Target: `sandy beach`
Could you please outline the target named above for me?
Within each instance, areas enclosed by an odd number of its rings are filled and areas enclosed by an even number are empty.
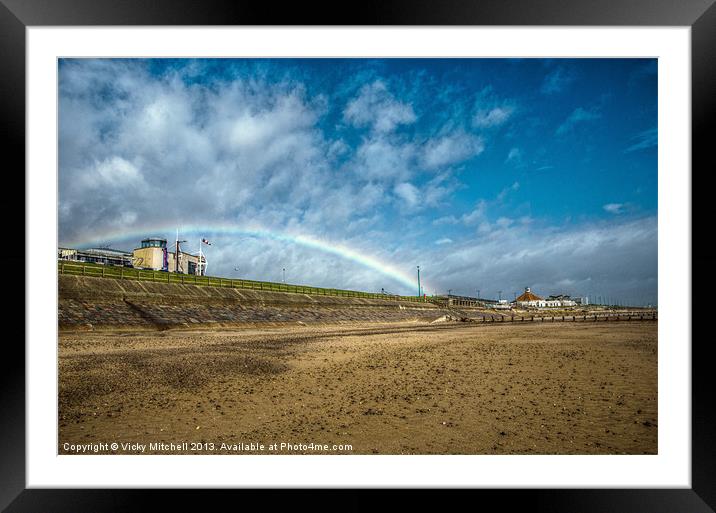
[[[451,323],[436,325],[420,322],[277,327],[211,330],[61,332],[59,342],[59,453],[178,454],[651,454],[657,453],[657,322],[631,322],[482,325]]]

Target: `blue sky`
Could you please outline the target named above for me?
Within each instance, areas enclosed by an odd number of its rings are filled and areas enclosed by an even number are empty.
[[[599,295],[630,303],[656,303],[657,288],[657,60],[641,59],[367,59],[71,60],[59,61],[59,192],[60,244],[84,246],[111,243],[112,247],[132,249],[139,233],[172,237],[171,227],[183,228],[188,239],[213,236],[209,256],[212,273],[275,281],[286,267],[287,281],[325,286],[410,293],[408,285],[380,267],[396,268],[408,275],[420,264],[427,293],[452,293],[510,297],[528,285],[541,294]],[[286,238],[256,236],[257,232],[309,237],[374,258],[374,266]]]

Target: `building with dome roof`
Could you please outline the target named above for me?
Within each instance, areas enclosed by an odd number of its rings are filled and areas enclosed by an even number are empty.
[[[531,288],[526,287],[523,294],[516,298],[515,303],[516,301],[517,306],[526,307],[543,307],[547,306],[546,301],[541,297],[531,292]]]
[[[553,295],[546,299],[543,298],[533,293],[529,287],[526,287],[524,293],[515,299],[515,304],[520,307],[534,307],[538,308],[555,307],[573,307],[577,305],[577,302],[571,299],[570,296],[564,295]]]

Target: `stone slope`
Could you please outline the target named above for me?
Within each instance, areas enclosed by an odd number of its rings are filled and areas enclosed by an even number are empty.
[[[126,327],[160,329],[172,327],[211,325],[240,325],[262,323],[322,323],[355,322],[431,321],[450,312],[430,303],[275,292],[141,281],[60,275],[58,287],[59,297],[58,319],[60,329],[116,328]]]

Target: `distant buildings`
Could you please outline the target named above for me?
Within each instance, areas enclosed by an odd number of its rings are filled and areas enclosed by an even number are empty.
[[[135,248],[131,253],[118,250],[103,248],[94,248],[81,250],[66,248],[58,248],[58,259],[107,265],[111,265],[160,271],[177,272],[184,274],[203,275],[206,267],[206,258],[202,255],[196,255],[180,250],[178,262],[175,255],[177,251],[169,251],[167,247],[167,240],[162,238],[147,238],[142,240],[139,248]]]
[[[546,299],[547,306],[564,307],[572,307],[577,305],[577,302],[568,295],[559,294],[561,295],[551,295]]]
[[[127,267],[132,267],[132,254],[124,251],[104,248],[94,248],[81,250],[66,248],[58,248],[58,259],[108,265],[113,265]]]
[[[551,295],[546,299],[543,298],[531,292],[530,288],[526,287],[523,294],[516,298],[515,302],[516,306],[526,308],[524,307],[540,308],[573,307],[577,305],[577,301],[573,300],[570,296],[561,294],[559,295]]]
[[[142,240],[140,248],[135,248],[132,254],[134,267],[143,269],[162,270],[170,272],[177,272],[185,274],[198,275],[204,275],[204,269],[206,262],[205,257],[184,252],[179,250],[179,261],[176,260],[175,251],[169,251],[167,247],[167,240],[162,238],[147,238]]]
[[[490,306],[494,309],[511,309],[512,306],[510,304],[506,299],[501,299],[494,303]]]

